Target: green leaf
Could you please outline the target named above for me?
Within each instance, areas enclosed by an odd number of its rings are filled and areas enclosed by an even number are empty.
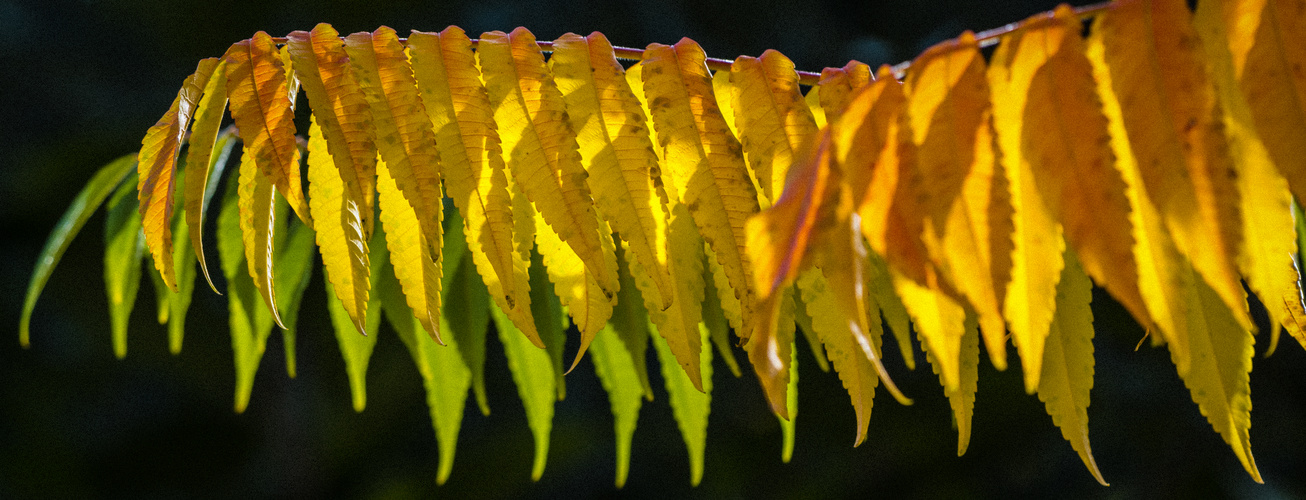
[[[490,312],[490,300],[489,293],[472,262],[470,253],[464,253],[460,264],[448,269],[445,276],[452,279],[443,289],[458,292],[445,294],[442,312],[442,326],[447,324],[463,363],[470,369],[472,380],[472,389],[483,416],[491,414],[485,389],[484,369],[486,353],[486,338]],[[461,241],[452,234],[445,238],[446,249],[451,241]],[[445,265],[451,265],[449,260]],[[450,255],[446,250],[446,257]]]
[[[311,279],[316,252],[314,230],[301,223],[291,223],[285,243],[277,242],[278,254],[275,270],[275,284],[279,310],[286,329],[282,330],[287,375],[293,379],[296,375],[296,345],[297,321],[301,301]]]
[[[615,485],[619,488],[623,487],[628,475],[633,435],[645,392],[646,379],[641,379],[642,364],[643,357],[637,359],[611,324],[597,332],[589,350],[596,374],[608,394],[614,421],[616,445],[616,468]]]
[[[369,335],[361,335],[328,280],[326,284],[328,306],[337,341],[345,364],[351,390],[353,407],[356,412],[364,411],[366,403],[366,374],[370,358],[376,343],[380,323],[382,316],[382,300],[379,294],[370,294],[364,324]],[[370,273],[371,288],[375,288],[378,277],[384,273],[388,265],[388,252],[384,243],[384,231],[374,231],[369,247]]]
[[[135,303],[141,276],[141,264],[144,248],[144,237],[141,227],[141,220],[134,201],[134,182],[128,182],[121,185],[108,203],[105,227],[104,277],[110,312],[114,353],[120,359],[125,357],[127,348],[127,328],[130,315]]]
[[[503,344],[509,367],[524,407],[528,423],[534,437],[535,445],[532,479],[538,481],[542,475],[547,459],[557,390],[555,386],[557,369],[548,352],[535,346],[523,333],[519,331],[496,304],[491,311],[500,340]]]
[[[554,365],[554,375],[558,401],[564,400],[566,391],[564,375],[566,371],[563,364],[563,353],[565,345],[565,334],[567,327],[567,317],[562,308],[559,297],[552,292],[554,288],[548,277],[541,253],[532,249],[529,273],[530,295],[531,301],[530,305],[536,328]]]
[[[730,326],[725,313],[721,306],[721,301],[718,296],[717,287],[713,286],[708,286],[704,288],[705,297],[702,306],[702,321],[709,333],[709,337],[722,357],[731,373],[738,379],[742,374],[734,353],[734,345],[730,339]]]
[[[796,436],[796,418],[798,411],[797,403],[798,367],[796,346],[791,346],[790,376],[786,391],[786,401],[788,412],[788,419],[777,417],[781,427],[783,437],[781,454],[782,462],[789,463],[792,458]]]
[[[100,168],[73,200],[48,237],[41,251],[29,282],[19,325],[19,339],[22,346],[27,348],[30,344],[30,321],[35,304],[54,269],[72,241],[86,222],[129,173],[136,171],[136,154],[132,153],[121,157]],[[134,181],[127,184],[135,186]]]
[[[703,391],[699,392],[684,370],[682,370],[663,337],[656,333],[656,325],[650,324],[650,336],[657,351],[673,414],[686,444],[690,461],[691,484],[697,487],[703,475],[706,437],[711,398],[711,349],[704,349],[700,355],[700,363]],[[708,342],[709,333],[706,327],[700,322],[700,342]]]
[[[390,305],[384,308],[384,315],[408,349],[422,377],[427,396],[427,402],[439,449],[439,462],[436,482],[443,485],[451,473],[460,429],[468,392],[472,382],[472,373],[464,363],[459,353],[457,340],[454,335],[443,335],[445,346],[436,344],[418,321],[411,308],[405,306],[406,299],[391,266],[378,271],[376,291],[382,302]],[[448,323],[442,315],[440,328],[445,332],[450,332]]]
[[[170,294],[173,292],[168,288],[161,275],[157,272],[149,272],[153,288],[156,305],[156,317],[157,321],[160,325],[164,325],[168,324],[171,310],[170,302],[171,302]],[[155,269],[154,259],[151,255],[148,260],[150,266]]]
[[[218,217],[216,233],[219,256],[223,273],[227,281],[227,290],[230,334],[232,341],[235,382],[234,408],[237,413],[243,412],[248,404],[252,390],[254,378],[273,324],[270,311],[265,307],[252,279],[246,269],[238,201],[238,175],[233,175],[228,178],[221,210]],[[242,157],[242,162],[249,160]]]
[[[610,326],[622,343],[639,378],[640,383],[645,398],[652,401],[653,393],[648,375],[646,356],[649,340],[649,316],[640,291],[636,286],[634,278],[628,265],[633,264],[626,260],[626,251],[619,247],[617,252],[619,275],[619,289],[617,299],[610,322]]]

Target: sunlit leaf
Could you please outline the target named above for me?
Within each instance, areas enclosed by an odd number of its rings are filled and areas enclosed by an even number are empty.
[[[360,331],[338,298],[329,282],[326,287],[328,308],[336,339],[344,361],[351,391],[353,408],[357,412],[363,411],[366,405],[366,375],[370,359],[377,341],[382,313],[382,297],[378,294],[371,294],[367,304],[364,329]],[[385,246],[381,241],[381,232],[375,232],[369,246],[371,270],[370,275],[371,288],[375,288],[375,283],[383,273],[388,272],[389,256]],[[403,307],[394,303],[393,307]]]
[[[489,308],[508,361],[508,366],[525,410],[528,424],[534,437],[534,455],[531,478],[537,481],[542,475],[548,455],[556,395],[554,365],[547,352],[533,345],[515,326],[498,307]]]
[[[687,374],[688,370],[681,369],[679,358],[673,355],[666,340],[658,335],[651,335],[661,366],[661,373],[665,382],[672,411],[686,445],[689,457],[691,484],[697,486],[702,479],[706,446],[706,436],[711,399],[712,383],[711,349],[704,350],[699,359],[700,363],[697,373],[701,374],[702,387],[700,391],[697,385]],[[708,332],[704,327],[699,330],[698,344],[708,342]],[[651,331],[657,331],[656,325],[652,325]]]
[[[104,280],[111,319],[112,339],[114,354],[120,359],[126,356],[127,346],[128,321],[136,300],[141,277],[141,262],[145,249],[140,216],[131,196],[132,183],[123,183],[110,199],[106,208],[108,213],[105,223]]]

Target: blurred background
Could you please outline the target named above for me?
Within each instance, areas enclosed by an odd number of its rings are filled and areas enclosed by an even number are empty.
[[[64,258],[35,309],[32,349],[19,348],[15,328],[28,279],[43,241],[76,192],[99,166],[138,147],[145,130],[159,118],[199,59],[223,54],[227,46],[261,29],[277,36],[328,21],[344,34],[388,25],[402,33],[459,25],[470,34],[526,26],[544,41],[569,32],[603,31],[614,44],[634,47],[691,37],[713,57],[730,58],[776,48],[812,72],[855,59],[874,65],[900,62],[961,31],[990,29],[1054,7],[1049,1],[909,0],[851,3],[813,0],[628,2],[579,0],[432,2],[393,0],[348,1],[0,0],[0,137],[0,323],[10,335],[0,346],[0,498],[67,497],[199,498],[208,497],[480,497],[837,498],[878,494],[915,497],[1306,497],[1306,351],[1285,336],[1278,354],[1265,359],[1262,334],[1251,380],[1254,402],[1252,442],[1266,485],[1254,484],[1193,403],[1163,349],[1136,347],[1143,334],[1100,289],[1095,294],[1097,374],[1089,415],[1094,455],[1111,488],[1097,485],[1034,396],[1023,394],[1018,363],[1001,373],[982,360],[972,439],[967,455],[957,458],[951,412],[919,349],[916,371],[908,371],[887,339],[887,368],[916,404],[907,408],[882,395],[875,407],[867,442],[853,449],[855,416],[836,375],[819,371],[802,339],[796,450],[790,464],[780,461],[780,431],[751,372],[735,380],[718,359],[703,484],[690,488],[688,461],[656,369],[650,370],[657,399],[641,410],[630,477],[624,490],[614,489],[614,442],[607,398],[587,360],[567,378],[567,399],[557,405],[548,466],[540,482],[530,482],[532,443],[498,340],[490,334],[486,370],[492,415],[484,417],[469,403],[453,474],[445,486],[434,485],[437,453],[420,378],[403,346],[386,326],[371,362],[368,407],[362,414],[352,411],[342,362],[327,319],[321,273],[316,273],[301,307],[297,379],[286,377],[280,335],[272,335],[246,413],[231,411],[234,380],[225,299],[197,286],[183,353],[168,355],[165,330],[153,321],[150,284],[143,284],[124,361],[112,357],[102,276],[103,215],[94,217]]]

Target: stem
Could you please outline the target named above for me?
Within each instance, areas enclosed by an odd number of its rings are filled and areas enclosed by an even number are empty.
[[[977,33],[975,37],[981,48],[995,45],[1004,37],[1020,30],[1025,26],[1026,21],[1019,21]],[[1112,6],[1112,0],[1075,8],[1076,15],[1082,20],[1089,19]],[[620,60],[638,61],[642,60],[644,49],[613,46],[615,57]],[[734,61],[730,59],[710,58],[705,61],[711,71],[729,71]],[[816,86],[821,78],[821,72],[798,71],[800,85]],[[902,79],[913,61],[908,60],[892,66],[896,78]],[[553,41],[537,41],[541,50],[548,52],[552,51]],[[286,37],[274,37],[272,42],[282,45],[288,41]],[[1051,16],[1052,11],[1041,13],[1040,16]],[[479,39],[472,39],[473,47],[478,43]],[[400,38],[400,43],[407,43],[407,38]]]

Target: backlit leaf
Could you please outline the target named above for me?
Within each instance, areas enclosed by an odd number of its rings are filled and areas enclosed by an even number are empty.
[[[705,350],[699,358],[700,364],[695,372],[701,375],[701,388],[688,376],[689,370],[684,370],[679,357],[673,355],[666,340],[659,335],[651,335],[657,352],[672,411],[686,445],[689,457],[691,484],[697,486],[702,478],[706,445],[706,435],[710,410],[712,385],[711,349]],[[707,342],[708,332],[702,327],[698,333],[698,345]],[[653,325],[651,330],[656,331],[657,327]]]
[[[1093,315],[1090,308],[1092,284],[1072,251],[1068,250],[1057,294],[1057,309],[1045,346],[1038,395],[1057,426],[1098,482],[1104,486],[1108,486],[1096,464],[1090,447],[1087,409],[1094,378]]]
[[[332,285],[328,283],[326,287],[327,293],[327,303],[336,339],[343,358],[350,385],[353,409],[357,412],[363,411],[366,405],[366,375],[370,359],[377,340],[382,313],[382,297],[378,294],[372,294],[367,303],[364,329],[358,329],[354,320],[345,309],[334,290]],[[375,288],[375,283],[382,273],[389,272],[386,268],[389,264],[388,253],[381,239],[381,232],[376,232],[369,245],[371,270],[370,276],[371,288]],[[392,307],[403,307],[397,303]]]
[[[1037,288],[1052,292],[1060,265],[1023,266],[1027,274],[1022,274],[1022,256],[1046,250],[1042,245],[1020,249],[1023,235],[1052,233],[1045,224],[1021,229],[1019,177],[1008,165],[998,166],[994,150],[992,110],[984,62],[973,35],[967,33],[954,40],[942,42],[915,59],[907,81],[908,113],[917,154],[917,173],[925,182],[910,185],[920,201],[919,216],[923,217],[923,240],[937,269],[976,310],[989,355],[998,369],[1006,368],[1004,306],[1017,347],[1031,330],[1044,331],[1051,315],[1051,298],[1044,305],[1034,300],[1038,295],[1024,295],[1022,277],[1029,276],[1036,284],[1045,268],[1052,276],[1051,287]],[[1011,303],[1031,310],[1028,323],[1022,314],[1013,314]],[[1007,257],[1012,255],[1013,241],[1011,219],[1017,223],[1015,260]]]
[[[742,308],[742,327],[738,331],[742,337],[753,330],[754,299],[752,290],[751,263],[745,248],[745,219],[758,210],[756,195],[744,164],[741,146],[731,133],[713,97],[711,83],[702,49],[693,40],[683,39],[674,46],[651,44],[645,51],[642,64],[643,88],[665,158],[662,171],[663,184],[672,198],[687,206],[703,238],[714,251]]]
[[[1187,257],[1205,280],[1210,283],[1244,327],[1250,326],[1243,288],[1234,264],[1243,239],[1240,196],[1236,184],[1237,175],[1221,119],[1222,111],[1206,67],[1200,41],[1186,3],[1180,0],[1138,0],[1111,4],[1112,8],[1097,17],[1092,33],[1104,43],[1103,62],[1109,69],[1112,88],[1119,100],[1124,124],[1139,168],[1142,185],[1159,212],[1179,251]]]
[[[232,344],[235,379],[234,410],[242,414],[249,402],[255,377],[273,322],[270,310],[261,301],[259,292],[247,269],[240,221],[239,196],[240,175],[230,175],[224,191],[224,198],[217,222],[217,243],[221,267],[227,282],[228,322]],[[247,154],[242,157],[240,170],[255,170]]]
[[[655,191],[654,177],[659,169],[649,134],[648,119],[625,77],[625,72],[615,58],[611,45],[602,34],[595,33],[585,38],[569,34],[556,40],[550,63],[559,89],[563,95],[571,125],[574,129],[596,207],[620,237],[629,244],[633,255],[650,274],[657,288],[662,308],[668,307],[674,294],[669,272],[666,240],[667,208]]]
[[[279,316],[276,306],[274,280],[274,227],[276,223],[274,198],[277,192],[271,180],[258,169],[256,161],[244,161],[252,156],[247,154],[242,160],[239,172],[238,194],[239,222],[248,273],[262,298],[265,306],[271,313],[273,319],[281,328],[285,328]]]
[[[979,333],[976,320],[973,314],[967,314],[964,321],[964,334],[960,342],[958,358],[959,374],[959,383],[955,389],[947,388],[941,374],[942,366],[931,352],[927,350],[927,359],[936,374],[940,374],[941,384],[945,386],[945,393],[953,413],[953,422],[958,434],[957,455],[963,456],[969,445],[972,427],[972,420],[977,388],[979,353]]]
[[[432,253],[440,250],[440,212],[441,203],[439,157],[434,144],[436,140],[429,117],[418,94],[416,81],[405,50],[392,28],[383,26],[372,33],[354,33],[345,38],[344,51],[348,56],[352,74],[370,110],[376,146],[398,188],[414,211],[425,242]],[[364,172],[357,168],[356,175],[362,177]],[[360,190],[369,187],[360,184]]]
[[[130,182],[121,185],[108,202],[105,229],[104,278],[111,318],[113,352],[120,359],[126,356],[127,346],[128,321],[136,300],[141,277],[141,263],[145,248],[140,215],[130,195],[132,187]]]
[[[562,95],[546,68],[542,54],[532,34],[522,27],[510,33],[492,32],[483,34],[476,53],[485,74],[486,87],[507,155],[507,160],[515,181],[547,224],[574,252],[608,299],[616,295],[617,277],[611,247],[601,244],[600,237],[605,235],[596,214],[575,137],[568,120]]]
[[[842,316],[832,291],[822,271],[817,268],[811,268],[801,274],[797,284],[807,311],[812,319],[812,328],[816,331],[825,350],[852,402],[856,417],[856,435],[853,446],[858,446],[865,441],[875,394],[879,381],[875,368],[861,350],[846,323],[840,320]],[[882,344],[882,328],[877,309],[870,318],[868,336],[874,349],[879,350]]]
[[[525,409],[528,424],[534,437],[535,450],[532,471],[532,480],[538,480],[543,472],[548,454],[556,394],[554,365],[547,351],[533,345],[496,305],[491,311],[518,393]]]
[[[332,287],[346,312],[359,332],[366,334],[365,321],[369,299],[370,281],[368,277],[370,267],[368,238],[364,231],[361,201],[348,197],[339,170],[332,162],[326,149],[327,144],[314,118],[310,125],[308,147],[309,154],[308,169],[310,205],[317,223],[316,241],[321,253],[326,280]]]
[[[784,186],[788,170],[801,156],[817,134],[816,124],[799,91],[798,77],[793,62],[778,52],[769,49],[758,58],[743,56],[734,61],[731,71],[731,83],[739,90],[732,105],[741,143],[754,176],[768,205],[778,199]]]
[[[189,229],[191,245],[210,288],[217,292],[208,270],[203,245],[203,222],[206,218],[210,201],[217,186],[217,181],[222,175],[234,143],[235,131],[232,127],[219,132],[228,102],[227,94],[226,61],[220,61],[203,90],[203,94],[194,113],[185,166],[184,197],[185,220]]]
[[[261,30],[251,38],[232,45],[223,57],[226,65],[227,90],[231,113],[250,159],[260,172],[285,196],[301,220],[311,225],[308,205],[305,200],[299,170],[300,154],[296,145],[293,106],[284,64],[271,37]]]
[[[443,249],[443,227],[437,223],[433,234],[426,232],[415,209],[406,201],[387,162],[377,161],[376,166],[381,221],[384,229],[386,242],[394,272],[403,290],[406,302],[421,323],[423,328],[438,344],[443,344],[439,320],[441,314],[442,254],[432,253]],[[443,203],[436,203],[433,216],[439,218],[443,216]],[[427,238],[436,238],[433,243]]]
[[[1221,18],[1221,3],[1203,2],[1196,14],[1196,23],[1206,51],[1221,108],[1224,112],[1223,123],[1229,139],[1230,151],[1237,173],[1236,182],[1240,195],[1244,240],[1238,254],[1237,267],[1252,291],[1259,295],[1266,307],[1271,323],[1271,335],[1267,355],[1277,347],[1281,327],[1286,328],[1295,337],[1302,337],[1303,324],[1293,317],[1293,311],[1302,309],[1299,285],[1300,277],[1293,259],[1297,249],[1291,205],[1292,199],[1288,183],[1275,167],[1267,147],[1255,130],[1253,114],[1243,94],[1239,90],[1229,46],[1225,44],[1226,21]]]
[[[1024,193],[1030,179],[1039,195],[1038,201],[1063,228],[1066,239],[1078,255],[1086,272],[1117,299],[1145,329],[1152,324],[1138,286],[1137,266],[1132,255],[1134,243],[1124,182],[1118,169],[1114,168],[1107,123],[1096,90],[1091,65],[1084,53],[1080,21],[1067,5],[1051,16],[1036,16],[1025,23],[1029,27],[1010,38],[996,51],[990,77],[1004,95],[994,101],[1004,103],[996,108],[1004,162],[1023,182],[1012,190],[1022,192],[1023,209],[1038,209],[1031,195]],[[1034,214],[1017,219],[1017,225],[1027,227]],[[1018,239],[1018,247],[1032,238]]]
[[[311,32],[295,31],[287,36],[287,46],[294,65],[295,74],[305,90],[316,122],[322,129],[327,151],[343,179],[346,197],[360,206],[365,235],[371,233],[376,184],[375,166],[377,155],[371,110],[350,68],[349,60],[338,32],[330,24],[320,23]]]
[[[446,191],[464,218],[464,234],[476,268],[495,302],[519,330],[540,345],[530,309],[528,274],[529,260],[515,250],[513,242],[514,219],[502,152],[493,114],[469,40],[460,28],[450,27],[438,34],[415,32],[409,40],[414,75],[418,83],[421,98],[436,133]]]
[[[177,292],[177,279],[172,256],[173,252],[172,222],[176,192],[175,185],[177,164],[182,143],[186,138],[192,117],[210,78],[219,63],[217,58],[202,59],[195,72],[187,78],[170,108],[158,122],[147,131],[139,154],[138,173],[138,193],[139,207],[146,244],[166,288]],[[163,296],[163,292],[159,290],[158,295]]]

